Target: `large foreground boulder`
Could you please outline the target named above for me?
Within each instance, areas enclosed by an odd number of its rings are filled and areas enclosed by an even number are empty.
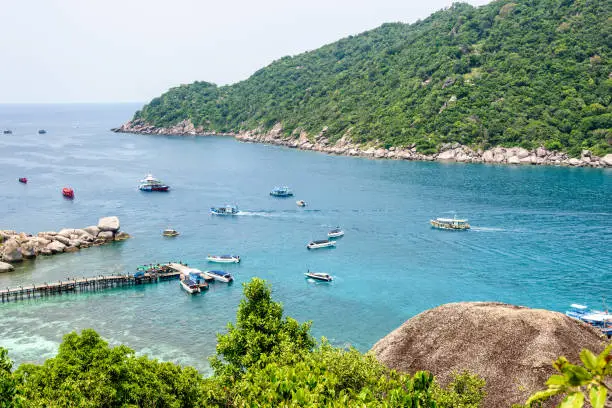
[[[108,217],[100,218],[97,226],[100,230],[101,231],[109,231],[113,232],[113,233],[118,231],[120,227],[119,219],[115,216],[110,216],[112,217]]]
[[[13,265],[4,262],[0,262],[0,273],[4,272],[8,272],[14,270],[14,269]]]
[[[7,262],[18,262],[23,260],[23,256],[21,252],[20,244],[15,237],[12,237],[6,241],[0,248],[0,260]]]
[[[445,385],[451,378],[453,371],[469,370],[482,376],[486,381],[487,396],[482,407],[509,407],[515,403],[524,403],[533,392],[546,388],[545,381],[554,371],[551,364],[558,356],[565,356],[573,363],[579,362],[579,353],[583,347],[598,353],[602,351],[606,339],[594,329],[560,313],[491,302],[467,302],[442,305],[417,315],[376,343],[372,350],[381,362],[391,368],[402,372],[413,373],[419,370],[429,370]]]

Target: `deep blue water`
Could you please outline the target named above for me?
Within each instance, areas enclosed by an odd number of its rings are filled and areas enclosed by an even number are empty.
[[[137,264],[181,260],[205,270],[207,253],[235,253],[242,256],[243,264],[226,267],[237,277],[234,285],[215,284],[205,295],[187,296],[176,282],[0,305],[0,343],[17,362],[42,360],[53,355],[63,334],[92,326],[113,344],[122,343],[153,357],[193,365],[207,372],[207,357],[214,352],[215,336],[234,318],[243,283],[256,275],[271,282],[275,298],[283,302],[286,313],[300,320],[313,320],[313,334],[329,338],[335,344],[351,344],[364,351],[411,316],[436,305],[458,301],[493,300],[561,311],[574,301],[600,306],[602,295],[612,302],[612,170],[426,163],[372,160],[332,156],[265,145],[241,143],[226,137],[174,137],[115,134],[107,130],[128,120],[139,105],[119,105],[0,105],[0,129],[11,128],[13,135],[0,135],[0,228],[33,232],[94,225],[100,216],[118,215],[123,229],[134,236],[125,242],[22,263],[15,272],[0,275],[0,287],[59,280],[68,277],[135,271]],[[464,233],[432,230],[427,222],[431,217],[454,215],[469,218],[474,229]],[[335,249],[307,251],[305,245],[311,239],[324,238],[327,230],[339,224],[347,231]],[[170,194],[138,192],[138,181],[149,171],[173,186]],[[236,202],[244,214],[230,218],[209,216],[208,207]],[[303,278],[307,268],[331,273],[336,278],[332,284],[315,284]],[[291,199],[270,198],[269,190],[280,183],[290,185],[297,195]],[[161,231],[169,225],[182,233],[173,240],[161,238]],[[59,192],[66,184],[75,188],[75,200],[65,200]],[[306,199],[308,207],[297,208],[295,199]],[[27,186],[16,182],[21,175],[29,178]],[[37,135],[38,128],[46,128],[47,135]]]

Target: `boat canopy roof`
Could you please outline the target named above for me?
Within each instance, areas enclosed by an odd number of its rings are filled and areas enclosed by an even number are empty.
[[[327,240],[314,240],[316,241],[312,241],[311,243],[318,244],[327,243],[331,241]]]
[[[230,275],[230,273],[220,270],[212,270],[207,272],[210,273],[221,276],[225,276],[223,277]]]
[[[468,221],[467,219],[463,219],[447,218],[436,218],[436,221],[446,223],[464,223]]]
[[[586,305],[578,304],[571,304],[570,307],[575,309],[586,310],[588,307]]]

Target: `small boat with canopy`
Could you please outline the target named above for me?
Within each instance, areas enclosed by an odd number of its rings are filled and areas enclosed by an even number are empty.
[[[210,213],[216,215],[234,215],[238,214],[239,211],[237,206],[235,205],[228,205],[230,204],[220,207],[211,207],[210,209]]]
[[[201,293],[200,287],[196,282],[190,279],[185,279],[180,281],[180,284],[183,289],[187,292],[191,294]]]
[[[166,228],[162,233],[163,236],[166,237],[175,237],[179,235],[179,232],[173,229],[169,228]]]
[[[293,193],[289,187],[285,186],[277,186],[273,188],[273,189],[270,193],[271,196],[278,197],[289,197],[293,196]]]
[[[433,220],[430,220],[430,224],[431,224],[433,228],[449,230],[466,230],[471,229],[467,219],[459,219],[455,218],[437,218]]]
[[[328,234],[327,234],[329,238],[338,238],[344,236],[344,232],[340,227],[336,227],[328,232]]]
[[[221,263],[239,263],[241,259],[240,260],[240,256],[234,255],[209,255],[207,256],[207,260],[208,262]]]
[[[208,276],[214,279],[215,280],[226,283],[229,283],[233,281],[233,276],[228,272],[223,271],[219,270],[211,270],[203,272],[203,274]]]

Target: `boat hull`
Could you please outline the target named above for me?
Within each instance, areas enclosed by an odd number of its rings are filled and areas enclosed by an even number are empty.
[[[213,263],[238,263],[240,262],[240,258],[223,258],[211,257],[207,257],[207,261]]]
[[[237,210],[233,211],[235,210],[230,211],[220,210],[216,208],[211,208],[209,212],[213,215],[228,216],[237,215],[239,211]]]
[[[206,271],[201,273],[217,281],[225,283],[229,283],[233,281],[233,277],[231,277],[231,275],[228,277],[223,276],[212,273],[210,271]]]
[[[344,232],[339,232],[337,233],[329,233],[327,234],[329,238],[338,238],[344,236]]]
[[[164,185],[162,186],[148,186],[142,185],[138,187],[140,191],[151,192],[165,192],[169,191],[169,186]]]
[[[330,242],[323,244],[309,244],[306,246],[308,250],[314,249],[331,248],[335,247],[335,242],[331,241]]]
[[[470,230],[470,225],[466,223],[466,224],[457,225],[455,224],[441,223],[435,220],[430,220],[430,225],[431,223],[432,228],[439,229],[447,230],[460,231]]]
[[[326,274],[324,275],[322,274],[308,273],[303,274],[308,278],[314,279],[318,281],[329,282],[330,282],[334,279],[332,277]]]

